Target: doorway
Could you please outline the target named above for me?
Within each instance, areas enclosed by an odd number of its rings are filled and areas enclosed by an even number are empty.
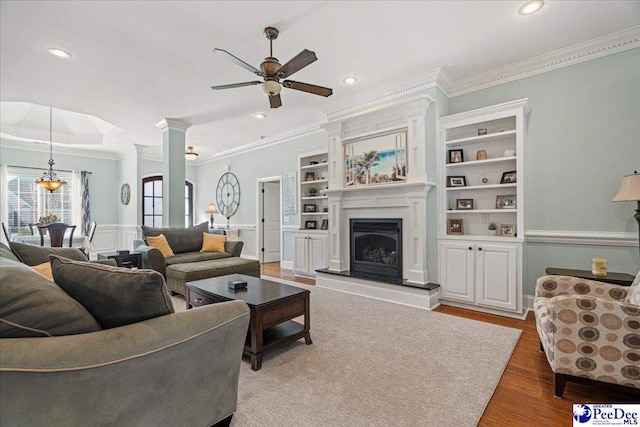
[[[281,262],[281,200],[280,177],[271,177],[258,179],[258,256],[261,263]]]

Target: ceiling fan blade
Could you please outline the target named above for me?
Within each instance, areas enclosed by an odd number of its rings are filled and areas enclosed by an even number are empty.
[[[282,84],[284,87],[293,89],[326,97],[332,95],[332,89],[320,86],[295,81],[285,80]]]
[[[218,53],[224,56],[228,60],[255,74],[265,78],[265,74],[261,71],[233,55],[225,50],[216,48],[212,51],[215,53]]]
[[[282,104],[280,94],[276,94],[276,95],[269,96],[270,107],[273,108],[278,108],[282,106]]]
[[[225,85],[211,86],[211,89],[216,90],[227,89],[241,87],[255,85],[262,84],[262,82],[260,81],[249,81],[251,82],[246,82],[230,84]]]
[[[279,78],[286,78],[317,60],[316,54],[312,51],[305,49],[275,71],[275,75]]]

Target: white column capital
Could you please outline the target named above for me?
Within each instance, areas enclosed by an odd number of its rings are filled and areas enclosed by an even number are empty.
[[[192,126],[191,124],[178,119],[165,118],[155,125],[163,132],[169,130],[173,130],[182,132],[186,132],[188,128]]]

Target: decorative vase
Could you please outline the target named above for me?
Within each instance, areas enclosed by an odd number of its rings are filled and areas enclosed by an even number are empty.
[[[497,234],[497,230],[488,230],[488,235],[491,236],[496,236]]]

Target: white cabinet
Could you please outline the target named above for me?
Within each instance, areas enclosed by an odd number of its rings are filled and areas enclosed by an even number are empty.
[[[524,165],[526,121],[529,110],[527,99],[492,106],[440,118],[440,132],[437,150],[438,198],[438,251],[439,281],[442,288],[442,303],[456,305],[498,314],[517,315],[522,314],[522,256],[524,237],[524,207],[526,200],[524,196]],[[497,223],[497,234],[488,230],[489,223]]]
[[[521,288],[518,268],[521,262],[520,245],[516,243],[499,243],[475,241],[459,241],[439,240],[439,269],[442,288],[442,299],[461,302],[502,310],[521,312],[520,295],[519,289]]]
[[[295,274],[310,276],[315,276],[317,269],[325,268],[328,266],[327,233],[293,232],[294,248],[294,257],[293,262]]]

